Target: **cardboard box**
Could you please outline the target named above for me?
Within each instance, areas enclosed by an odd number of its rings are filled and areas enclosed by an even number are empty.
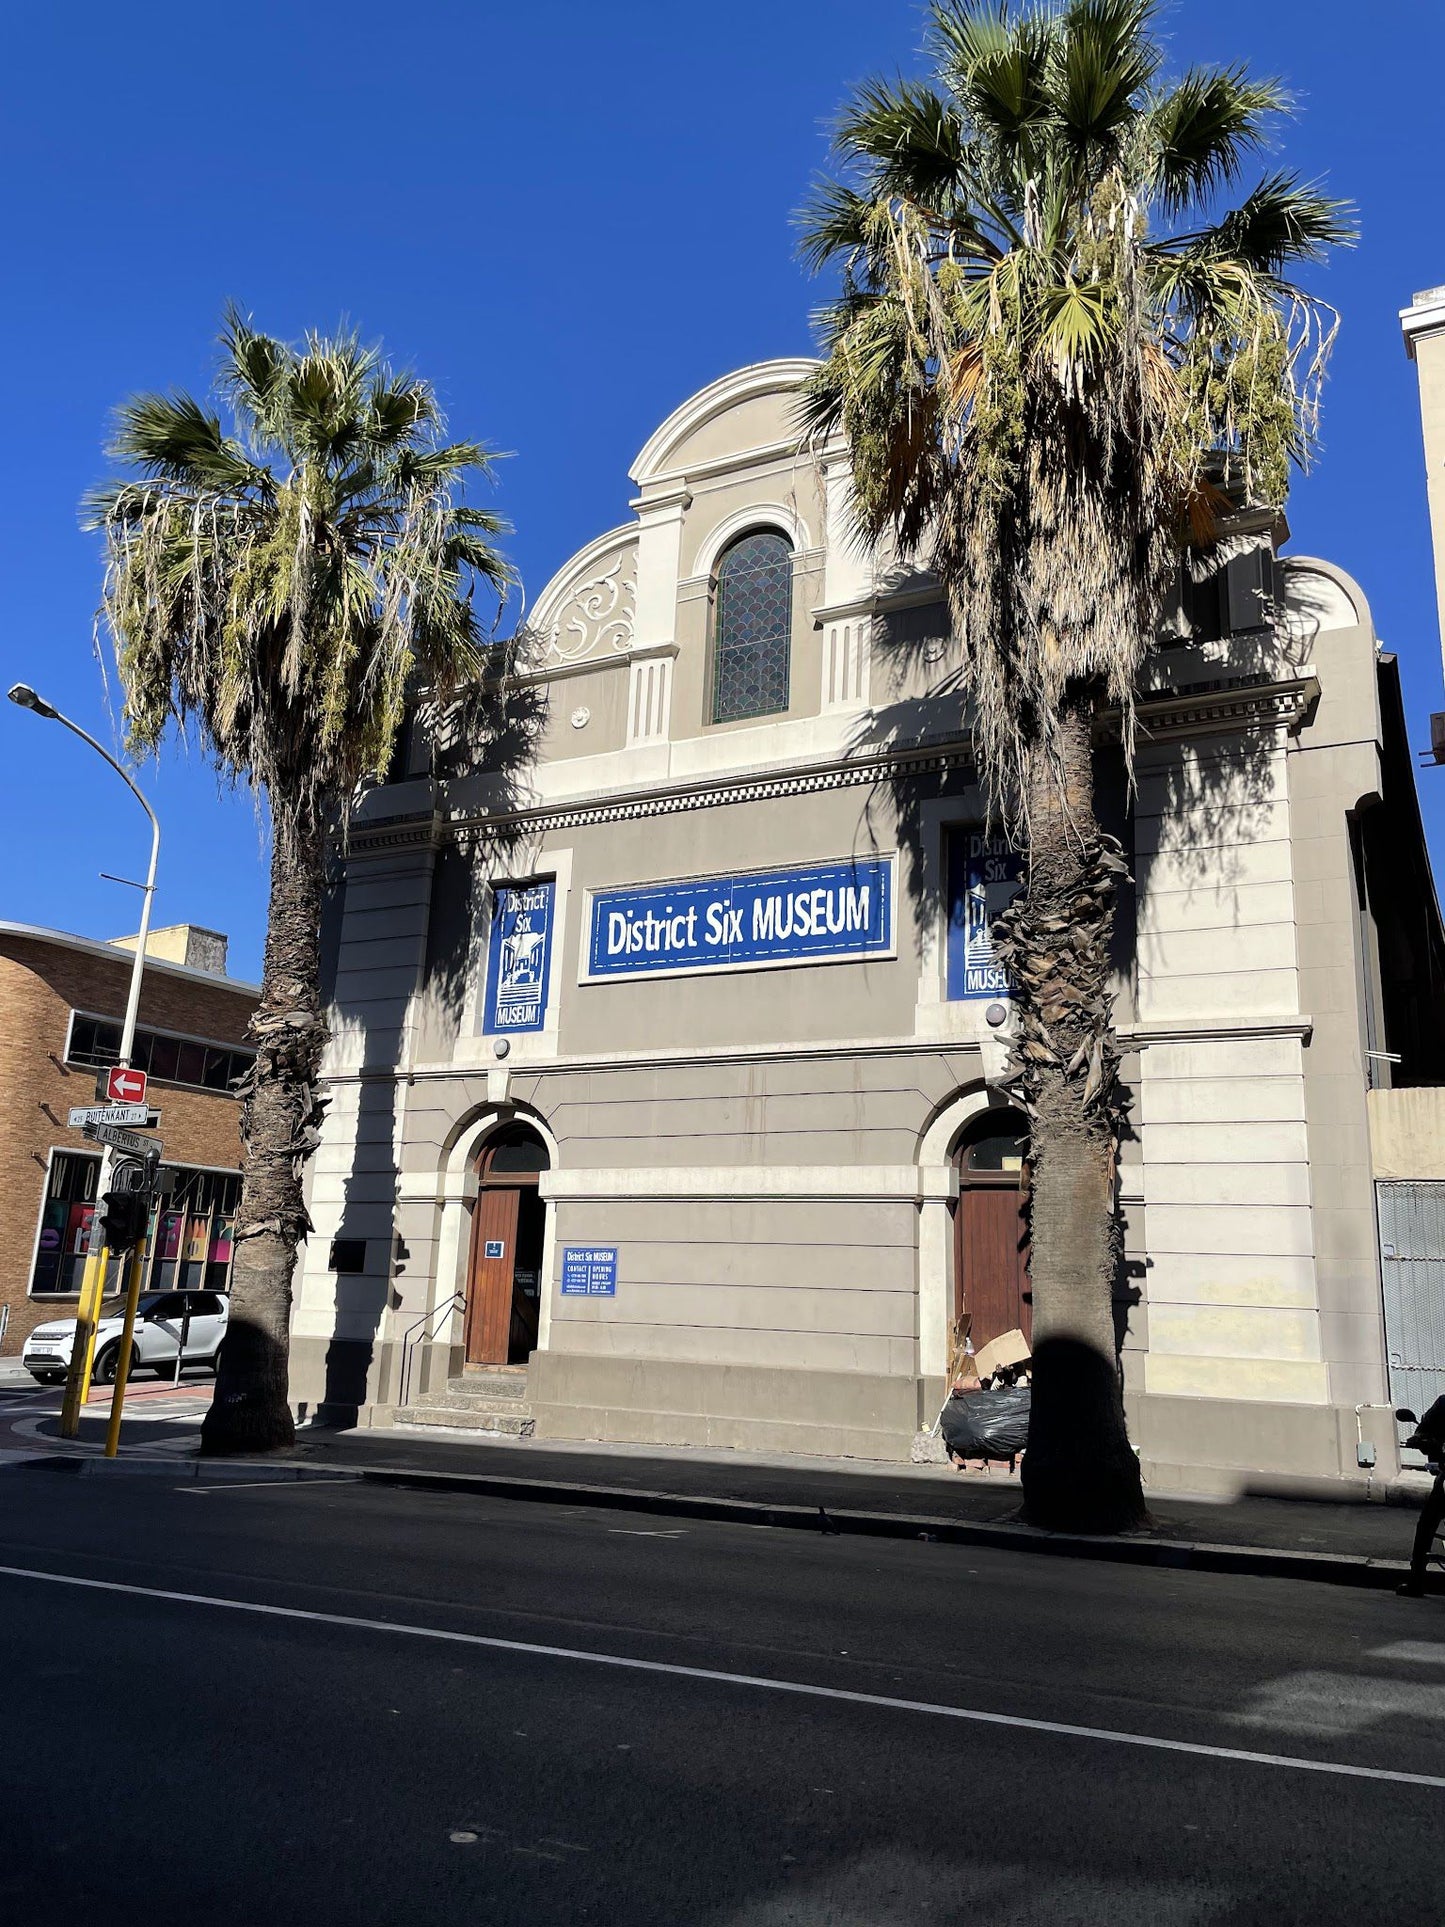
[[[984,1380],[1001,1367],[1020,1364],[1027,1361],[1032,1354],[1021,1330],[1015,1328],[991,1341],[977,1353],[974,1362],[979,1377]]]

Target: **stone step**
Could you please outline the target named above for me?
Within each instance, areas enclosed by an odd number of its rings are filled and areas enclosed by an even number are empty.
[[[421,1395],[417,1402],[422,1398],[435,1397],[493,1402],[525,1399],[527,1388],[526,1373],[522,1372],[513,1377],[470,1376],[451,1380],[433,1392]]]
[[[400,1408],[394,1414],[394,1424],[399,1427],[443,1427],[503,1436],[532,1437],[536,1421],[524,1403],[519,1401],[513,1406],[499,1406],[493,1401],[448,1402],[434,1395],[427,1395],[427,1401]]]

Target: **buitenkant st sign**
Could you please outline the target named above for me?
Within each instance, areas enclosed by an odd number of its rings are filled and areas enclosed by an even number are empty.
[[[803,866],[595,890],[587,894],[580,982],[746,970],[891,957],[896,947],[894,911],[896,856],[851,857]]]
[[[124,1126],[146,1124],[150,1116],[149,1104],[144,1103],[123,1103],[71,1108],[68,1115],[70,1129],[83,1129],[90,1125]]]

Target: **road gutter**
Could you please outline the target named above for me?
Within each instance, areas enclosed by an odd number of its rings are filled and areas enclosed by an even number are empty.
[[[1098,1537],[1048,1532],[1021,1524],[959,1520],[924,1514],[880,1513],[601,1486],[573,1481],[529,1479],[492,1474],[377,1466],[308,1465],[264,1460],[129,1457],[115,1463],[76,1452],[31,1458],[13,1467],[18,1471],[57,1471],[84,1476],[164,1475],[229,1483],[266,1474],[276,1482],[329,1480],[554,1505],[576,1506],[700,1521],[1035,1553],[1145,1567],[1296,1579],[1355,1588],[1391,1589],[1407,1575],[1408,1561],[1244,1545],[1222,1545],[1141,1535]]]

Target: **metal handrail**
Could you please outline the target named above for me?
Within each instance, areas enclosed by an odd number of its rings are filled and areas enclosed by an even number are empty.
[[[450,1316],[465,1303],[464,1294],[456,1290],[450,1298],[429,1309],[406,1329],[402,1336],[403,1356],[399,1387],[400,1395],[398,1403],[402,1408],[409,1403],[409,1386],[416,1345],[424,1338],[433,1340],[437,1333],[422,1331],[439,1314]]]

